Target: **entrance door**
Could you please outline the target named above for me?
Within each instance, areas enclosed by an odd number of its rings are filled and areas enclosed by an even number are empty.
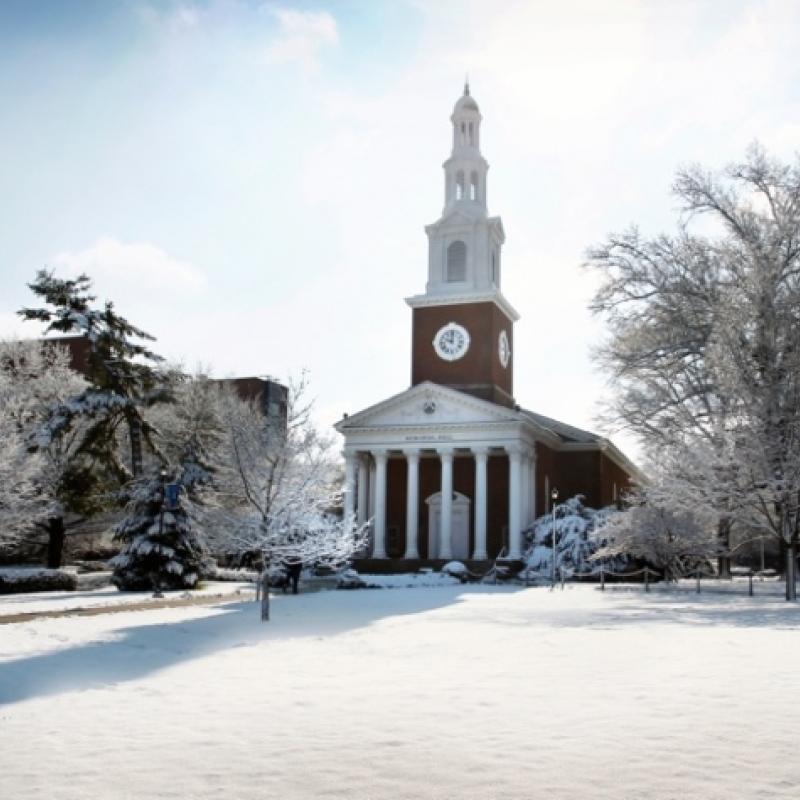
[[[467,560],[469,556],[469,540],[470,498],[454,491],[451,526],[452,558],[459,560]],[[441,493],[437,492],[426,499],[429,508],[428,519],[428,533],[429,539],[428,558],[440,558],[441,508]]]

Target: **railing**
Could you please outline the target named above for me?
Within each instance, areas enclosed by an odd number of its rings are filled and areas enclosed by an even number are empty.
[[[697,567],[686,575],[665,582],[676,588],[679,580],[694,580],[695,584],[694,590],[698,595],[703,591],[702,586],[703,580],[715,580],[716,593],[735,593],[735,588],[722,588],[735,586],[735,578],[748,578],[747,593],[751,598],[755,595],[754,586],[754,579],[759,579],[763,582],[780,577],[772,570],[757,571],[750,569],[734,568],[731,579],[722,579],[713,571]],[[562,589],[566,578],[580,578],[599,577],[601,591],[605,591],[606,577],[625,578],[633,578],[643,574],[643,586],[645,593],[650,591],[651,578],[664,578],[664,574],[648,567],[629,571],[619,571],[611,570],[601,565],[599,570],[585,572],[565,570],[559,567]],[[706,591],[715,592],[714,588],[706,587]]]

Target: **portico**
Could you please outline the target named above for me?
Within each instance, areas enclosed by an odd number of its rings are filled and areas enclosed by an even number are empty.
[[[547,440],[547,433],[540,430],[520,412],[431,383],[425,383],[338,423],[337,429],[346,436],[345,514],[372,522],[372,558],[438,559],[465,558],[478,561],[496,557],[502,549],[510,559],[521,556],[522,530],[533,520],[536,494],[535,469],[537,435]],[[459,531],[466,525],[466,553]]]

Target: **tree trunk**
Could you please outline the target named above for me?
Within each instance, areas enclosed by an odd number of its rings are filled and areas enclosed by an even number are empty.
[[[59,569],[62,565],[64,544],[65,542],[65,531],[64,520],[62,516],[50,517],[47,524],[48,542],[47,567],[51,569]]]
[[[729,519],[722,518],[718,524],[718,542],[722,552],[718,557],[718,577],[724,579],[731,579],[731,559],[729,554],[730,548],[730,539],[731,523]]]
[[[142,448],[141,425],[139,420],[134,417],[129,417],[128,421],[131,451],[131,465],[133,476],[138,477],[142,471]]]

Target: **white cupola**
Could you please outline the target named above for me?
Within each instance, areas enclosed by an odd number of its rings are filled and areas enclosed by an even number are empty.
[[[456,102],[451,118],[453,129],[453,141],[451,157],[444,163],[445,177],[445,205],[443,213],[445,216],[450,208],[460,207],[469,213],[486,213],[486,179],[488,164],[480,152],[480,126],[482,118],[477,103],[470,94],[469,84],[465,83],[464,93]]]
[[[408,299],[410,306],[473,302],[491,300],[500,305],[509,317],[516,320],[517,314],[501,294],[501,251],[505,236],[500,218],[489,216],[487,206],[487,176],[489,165],[480,152],[480,127],[483,118],[466,82],[463,94],[456,102],[451,117],[453,134],[451,155],[443,164],[445,175],[445,202],[441,219],[425,228],[429,241],[428,276],[425,293]]]

